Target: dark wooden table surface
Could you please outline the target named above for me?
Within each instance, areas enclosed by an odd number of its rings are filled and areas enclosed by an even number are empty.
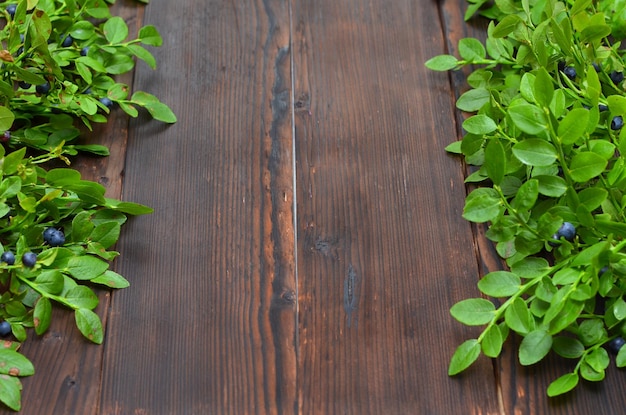
[[[141,63],[125,82],[156,95],[176,112],[179,122],[171,127],[143,118],[129,121],[120,111],[89,140],[111,145],[110,159],[82,158],[75,163],[87,177],[106,184],[110,196],[151,205],[156,213],[132,220],[123,230],[115,269],[130,279],[132,287],[115,293],[102,291],[98,311],[106,325],[106,341],[100,346],[86,343],[75,328],[72,315],[59,308],[47,335],[27,341],[22,351],[33,360],[38,374],[24,380],[23,411],[26,415],[365,414],[624,414],[625,373],[612,369],[602,385],[584,384],[565,398],[547,399],[544,388],[569,367],[556,359],[527,369],[517,365],[513,339],[497,361],[481,358],[465,375],[448,378],[447,363],[457,345],[479,331],[464,328],[449,316],[449,307],[460,299],[478,295],[476,283],[481,274],[498,267],[498,260],[480,230],[460,218],[465,196],[463,164],[442,150],[461,133],[453,99],[465,88],[462,74],[431,73],[423,62],[436,54],[454,52],[458,38],[484,34],[484,28],[463,23],[464,0],[152,0],[146,8],[129,0],[118,0],[114,9],[135,31],[143,24],[154,24],[164,36],[164,47],[153,50],[159,64],[156,72]]]

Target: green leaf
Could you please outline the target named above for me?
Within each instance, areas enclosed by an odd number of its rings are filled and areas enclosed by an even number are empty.
[[[34,281],[37,285],[39,289],[54,295],[59,294],[62,290],[64,285],[62,273],[58,270],[54,269],[50,269],[48,270],[42,270],[37,276]],[[37,260],[40,260],[39,256]]]
[[[446,71],[454,69],[458,66],[458,61],[455,56],[447,55],[439,55],[430,59],[425,62],[425,66],[429,69],[436,71]]]
[[[495,38],[502,38],[510,34],[517,29],[519,25],[523,24],[522,18],[515,14],[511,14],[506,16],[500,21],[492,32],[492,36]]]
[[[508,327],[519,334],[525,335],[533,330],[535,326],[534,320],[524,300],[518,297],[512,303],[505,311],[505,321]]]
[[[119,289],[129,287],[130,283],[121,275],[111,270],[107,270],[101,275],[91,280],[92,284],[93,283],[99,284],[107,286],[111,288]]]
[[[595,153],[591,152],[580,152],[572,158],[569,168],[571,178],[576,182],[581,183],[586,182],[598,176],[603,173],[608,163],[608,161]]]
[[[616,366],[620,368],[622,368],[626,367],[626,347],[621,347],[616,357]]]
[[[86,20],[79,20],[71,26],[69,30],[69,34],[75,39],[84,40],[90,39],[94,35],[95,29],[94,25],[90,21]]]
[[[95,257],[86,255],[69,258],[68,265],[66,271],[69,272],[72,277],[79,280],[90,280],[99,276],[107,270],[109,266],[109,264]]]
[[[564,179],[558,176],[541,175],[537,176],[534,176],[534,178],[538,183],[538,190],[540,194],[547,196],[556,198],[560,197],[565,193],[567,189],[567,185]]]
[[[458,43],[458,50],[461,57],[468,62],[472,62],[479,61],[485,58],[486,52],[484,47],[482,43],[478,40],[474,38],[461,38]]]
[[[480,298],[473,298],[469,299],[463,300],[454,305],[450,310],[451,315],[457,320],[463,324],[471,326],[487,324],[492,320],[495,315],[495,306],[491,301]]]
[[[535,166],[551,166],[556,160],[557,156],[557,152],[553,145],[547,141],[541,139],[531,138],[519,142],[512,147],[512,151],[516,158],[526,165]]]
[[[519,189],[516,196],[511,203],[512,206],[519,211],[530,210],[535,204],[537,200],[539,192],[539,187],[537,179],[530,179],[523,184]]]
[[[81,178],[81,173],[74,169],[62,168],[56,168],[48,171],[46,175],[46,181],[49,185],[57,187],[62,187],[80,182]]]
[[[128,48],[132,53],[133,55],[142,60],[152,69],[156,69],[156,60],[150,52],[144,48],[138,45],[129,45]]]
[[[0,131],[3,131],[10,130],[12,126],[15,119],[15,116],[12,111],[7,108],[4,106],[0,106]]]
[[[65,299],[69,305],[73,308],[77,309],[82,308],[92,310],[98,305],[99,301],[98,297],[95,294],[90,288],[82,285],[78,285],[70,290],[65,294]]]
[[[588,363],[585,361],[583,361],[580,366],[579,372],[582,378],[588,381],[595,382],[602,381],[605,377],[605,371],[603,370],[599,371],[594,368]]]
[[[519,347],[519,360],[521,365],[527,366],[538,362],[546,356],[550,350],[552,345],[552,337],[548,332],[543,329],[537,329],[527,334],[522,341]]]
[[[462,142],[462,141],[454,141],[445,147],[445,151],[450,153],[457,154],[462,154],[461,146]]]
[[[502,349],[503,344],[504,340],[500,328],[496,325],[491,325],[485,332],[482,339],[481,344],[481,348],[483,353],[488,357],[494,358],[498,357]]]
[[[558,355],[566,358],[573,359],[579,358],[584,355],[585,348],[583,344],[577,339],[572,337],[558,336],[554,336],[553,341],[552,348]]]
[[[485,161],[483,165],[486,170],[489,177],[495,185],[500,185],[504,178],[506,170],[506,155],[505,150],[501,142],[497,139],[490,139],[485,149]]]
[[[515,274],[505,271],[494,271],[484,276],[478,283],[479,290],[486,295],[498,298],[512,296],[520,289],[521,282],[520,278]]]
[[[570,16],[574,16],[579,13],[583,12],[591,5],[592,1],[593,0],[576,0],[574,4],[571,8],[570,11]]]
[[[602,241],[604,242],[599,242],[586,248],[576,255],[574,259],[571,264],[572,267],[575,267],[589,264],[601,254],[609,249],[610,245],[608,241]]]
[[[121,212],[132,215],[140,215],[152,213],[153,209],[147,206],[141,204],[129,202],[124,202],[112,199],[106,198],[106,206],[111,209],[116,211]]]
[[[51,320],[52,306],[50,300],[46,297],[40,297],[35,306],[33,314],[33,320],[35,331],[37,335],[41,335],[46,332],[49,327]]]
[[[474,89],[471,89],[462,94],[458,99],[456,103],[457,108],[463,111],[469,112],[473,112],[477,111],[490,101],[491,96],[491,92],[484,88],[478,88]]]
[[[163,122],[172,124],[177,122],[177,117],[169,107],[165,104],[158,102],[144,105],[144,107],[150,114],[154,119]]]
[[[35,370],[33,364],[23,355],[11,349],[0,349],[0,374],[7,374],[13,376],[30,376],[34,374]]]
[[[492,220],[500,214],[502,206],[502,203],[499,196],[495,190],[487,188],[477,188],[470,193],[467,197],[463,213],[463,217],[468,221],[481,223]]]
[[[564,394],[570,391],[576,387],[579,382],[579,378],[578,374],[574,373],[569,373],[560,377],[554,381],[550,384],[547,390],[547,394],[549,397],[553,397]]]
[[[117,241],[120,235],[121,227],[119,223],[113,221],[102,223],[95,227],[87,239],[97,242],[101,245],[106,249],[107,249],[114,245]]]
[[[488,116],[482,114],[478,114],[470,117],[466,119],[463,123],[463,127],[466,131],[470,133],[479,135],[488,134],[496,130],[497,126],[496,122]]]
[[[545,68],[542,67],[537,71],[534,86],[534,96],[538,104],[539,104],[547,108],[551,103],[554,91],[554,86],[552,78]]]
[[[138,38],[143,44],[153,46],[161,46],[163,41],[161,36],[155,27],[151,25],[146,25],[140,29],[138,34]]]
[[[586,131],[589,117],[589,111],[582,108],[578,108],[570,111],[559,124],[558,131],[557,133],[563,144],[568,145],[575,143]]]
[[[79,309],[75,311],[75,319],[77,327],[84,337],[96,344],[101,344],[103,340],[103,330],[101,321],[98,315],[88,309]]]
[[[509,115],[518,128],[527,134],[536,135],[546,131],[548,127],[548,124],[545,112],[535,105],[525,103],[524,103],[509,107]]]
[[[480,355],[481,346],[475,338],[464,342],[457,348],[451,359],[448,371],[448,375],[451,376],[458,374],[466,369],[477,360]]]
[[[21,394],[22,386],[21,381],[17,377],[6,375],[0,375],[0,401],[6,405],[11,409],[15,411],[20,411],[21,407]]]
[[[109,19],[108,19],[103,28],[104,34],[107,40],[111,44],[116,44],[122,42],[127,38],[128,34],[128,28],[123,18],[115,16]]]

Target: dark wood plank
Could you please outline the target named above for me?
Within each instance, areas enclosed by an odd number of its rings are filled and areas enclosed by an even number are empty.
[[[136,89],[151,90],[172,107],[180,122],[170,127],[143,120],[131,123],[123,197],[155,207],[155,214],[131,221],[120,243],[123,254],[118,268],[134,285],[114,296],[107,337],[101,414],[234,414],[291,413],[295,406],[296,337],[293,220],[293,190],[289,9],[286,1],[153,0],[146,10],[144,23],[155,25],[164,34],[165,46],[154,53],[160,66],[157,71],[138,70],[135,82]]]
[[[30,338],[23,344],[21,351],[34,363],[36,373],[33,377],[23,378],[22,413],[43,415],[50,414],[84,415],[97,414],[102,370],[102,358],[106,345],[95,345],[85,340],[76,327],[73,313],[60,307],[55,307],[51,325],[47,333],[38,338],[32,330],[29,334]],[[128,117],[120,110],[112,112],[107,124],[95,125],[93,132],[85,132],[81,140],[86,143],[96,143],[109,146],[111,157],[100,157],[80,156],[72,161],[72,167],[80,171],[84,179],[96,181],[107,187],[107,197],[120,198],[121,194],[128,128]],[[128,24],[130,36],[135,36],[140,25],[144,7],[132,0],[118,0],[111,10],[112,14],[123,17]],[[97,290],[101,303],[95,311],[100,315],[105,327],[107,322],[110,294],[109,290]],[[118,77],[119,82],[132,84],[133,73]],[[13,413],[4,407],[0,407],[0,413]]]
[[[448,361],[459,340],[475,333],[454,322],[449,314],[450,305],[469,294],[476,295],[477,266],[472,249],[471,227],[460,218],[464,196],[462,167],[442,150],[446,144],[456,139],[453,99],[447,75],[428,72],[422,63],[445,49],[436,2],[361,0],[294,1],[294,62],[297,153],[299,330],[300,345],[298,386],[301,414],[436,414],[495,413],[499,410],[490,360],[483,359],[465,376],[452,379],[447,376]]]
[[[504,414],[577,414],[602,413],[611,414],[623,412],[623,398],[626,386],[623,381],[623,374],[612,365],[607,372],[607,379],[599,384],[585,382],[571,394],[557,398],[547,398],[546,389],[551,381],[573,369],[573,362],[554,357],[533,367],[523,367],[518,363],[517,354],[520,338],[515,335],[505,345],[501,358],[497,360],[498,386],[503,404]],[[457,56],[457,42],[464,37],[486,38],[485,22],[476,17],[469,22],[463,22],[463,17],[467,4],[467,0],[446,0],[440,5],[448,44],[448,52]],[[484,226],[474,226],[474,233],[478,259],[482,275],[490,271],[501,269],[503,265],[495,251],[493,244],[484,236]],[[450,73],[450,78],[457,97],[468,88],[464,77],[470,72],[467,70]],[[463,114],[457,112],[458,126],[462,122]]]

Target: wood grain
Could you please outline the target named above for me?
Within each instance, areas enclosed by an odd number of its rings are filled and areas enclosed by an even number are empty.
[[[498,413],[498,406],[490,360],[482,360],[465,376],[453,379],[447,377],[447,364],[460,338],[472,335],[449,317],[449,306],[469,293],[475,293],[477,273],[470,226],[460,218],[464,198],[462,166],[443,152],[444,145],[456,139],[452,94],[446,74],[429,73],[423,66],[425,60],[445,50],[436,4],[407,1],[294,1],[295,136],[297,153],[299,330],[300,345],[298,386],[301,414],[426,414]],[[354,287],[359,296],[354,309],[346,308],[346,280],[354,272],[361,281]]]
[[[124,253],[118,269],[130,278],[133,287],[114,296],[107,339],[101,414],[218,414],[291,413],[295,408],[296,344],[296,297],[293,228],[293,180],[289,14],[288,2],[276,1],[153,0],[146,11],[144,24],[153,24],[164,33],[165,46],[154,53],[159,65],[158,71],[139,70],[134,88],[154,92],[176,112],[179,122],[171,127],[143,120],[131,123],[123,197],[155,207],[155,214],[131,221],[119,244]]]

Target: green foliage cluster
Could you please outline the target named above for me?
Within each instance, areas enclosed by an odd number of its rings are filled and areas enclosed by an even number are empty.
[[[162,38],[154,26],[146,25],[139,30],[137,39],[127,40],[129,28],[120,16],[111,16],[109,6],[115,0],[21,0],[16,3],[10,0],[1,5],[6,23],[0,34],[0,43],[6,48],[0,52],[0,131],[10,130],[9,145],[24,145],[48,151],[63,143],[64,153],[72,155],[79,150],[108,155],[108,149],[98,145],[86,146],[68,145],[79,137],[81,131],[73,125],[73,118],[80,119],[89,129],[93,123],[106,122],[109,108],[100,101],[103,97],[109,99],[132,117],[138,117],[137,107],[143,108],[156,119],[168,123],[176,122],[176,118],[170,109],[153,95],[138,90],[129,96],[129,86],[115,81],[114,76],[131,71],[135,65],[135,58],[139,58],[151,67],[156,68],[155,58],[144,46],[161,46]],[[37,91],[37,85],[49,84],[50,91],[43,93]],[[13,16],[6,11],[5,6],[15,4],[16,10]],[[68,47],[63,45],[69,35],[71,43]]]
[[[476,167],[466,180],[476,187],[467,196],[463,216],[469,221],[488,224],[487,237],[494,242],[500,256],[506,260],[507,270],[490,272],[477,283],[481,294],[498,299],[469,298],[452,306],[451,315],[466,326],[485,326],[480,335],[459,345],[449,365],[450,376],[462,372],[481,356],[498,357],[511,330],[522,337],[517,356],[522,365],[536,364],[551,352],[576,362],[571,373],[564,374],[549,385],[547,395],[556,396],[574,389],[581,379],[594,382],[603,380],[611,359],[606,346],[615,338],[626,337],[626,132],[618,122],[626,116],[626,97],[623,78],[625,50],[619,44],[626,31],[626,1],[620,0],[469,0],[466,20],[478,13],[490,19],[485,43],[471,37],[460,40],[458,47],[459,58],[447,54],[434,57],[425,64],[432,70],[447,71],[473,65],[467,80],[470,87],[456,102],[458,109],[473,114],[464,120],[464,138],[446,147],[449,152],[461,154],[467,163]],[[575,225],[575,238],[554,238],[564,221]],[[617,367],[626,367],[626,347],[621,348],[615,358]]]
[[[138,117],[138,109],[144,109],[156,120],[172,124],[177,119],[172,111],[154,96],[143,91],[129,92],[129,87],[115,80],[115,76],[131,71],[137,58],[156,68],[155,58],[144,46],[161,46],[161,36],[153,26],[144,26],[139,30],[137,39],[127,40],[130,31],[122,18],[111,15],[109,7],[115,0],[12,0],[0,4],[0,254],[13,253],[16,261],[3,259],[0,263],[0,320],[10,324],[13,339],[0,342],[0,401],[13,410],[21,410],[21,377],[34,374],[33,364],[17,350],[29,333],[44,334],[50,325],[53,302],[73,311],[77,328],[89,341],[99,344],[104,340],[101,319],[94,311],[99,302],[94,287],[123,288],[129,285],[127,279],[108,268],[119,253],[112,249],[128,216],[151,213],[152,209],[139,204],[105,198],[105,188],[97,183],[82,179],[79,172],[70,168],[59,168],[58,159],[70,165],[69,157],[83,151],[108,156],[108,148],[97,144],[79,144],[80,132],[90,130],[93,123],[105,123],[111,107],[115,105],[132,117]],[[52,228],[63,233],[62,243],[51,245],[44,237],[44,230]],[[37,259],[32,265],[26,257]]]

